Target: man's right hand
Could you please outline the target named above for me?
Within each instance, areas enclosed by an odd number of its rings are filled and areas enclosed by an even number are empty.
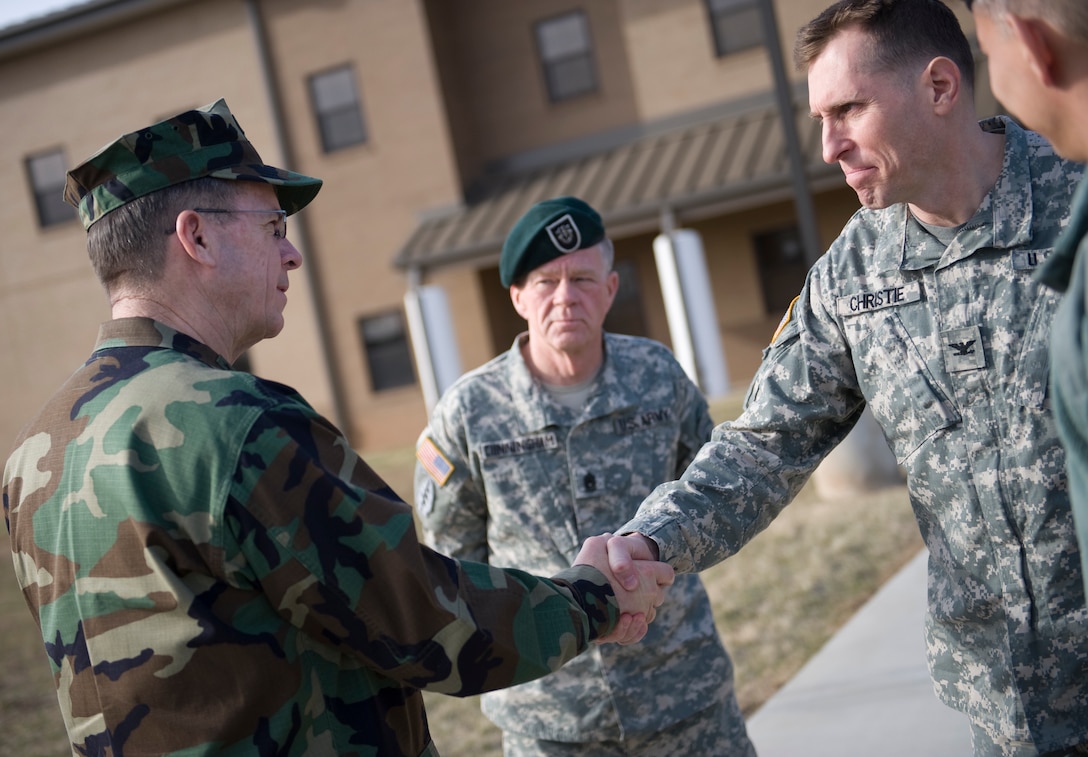
[[[669,565],[650,559],[643,558],[628,568],[628,582],[622,585],[613,574],[609,564],[608,543],[610,533],[586,539],[573,564],[586,564],[595,567],[603,573],[612,585],[622,614],[621,622],[613,632],[597,639],[598,643],[614,642],[624,644],[637,642],[645,635],[656,614],[656,609],[664,600],[666,588],[674,582],[674,571]]]
[[[659,561],[659,550],[657,544],[651,539],[637,532],[621,536],[612,536],[608,539],[607,546],[608,557],[611,574],[626,590],[633,591],[640,585],[639,566],[644,561]]]

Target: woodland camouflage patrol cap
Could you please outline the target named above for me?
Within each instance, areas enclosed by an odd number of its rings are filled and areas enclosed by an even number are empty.
[[[104,215],[137,198],[183,182],[203,177],[261,182],[273,185],[282,209],[292,215],[313,200],[322,185],[322,180],[264,164],[224,101],[220,99],[211,105],[188,111],[121,137],[69,172],[64,193],[64,200],[77,208],[84,227],[88,228]]]

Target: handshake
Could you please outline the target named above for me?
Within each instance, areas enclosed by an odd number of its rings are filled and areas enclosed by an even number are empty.
[[[640,534],[616,536],[607,533],[586,539],[574,561],[574,565],[589,565],[601,571],[612,585],[622,614],[619,624],[610,634],[596,639],[598,643],[613,642],[627,644],[638,642],[644,637],[656,615],[656,609],[664,600],[666,588],[674,583],[674,569],[667,564],[658,561],[656,544]]]

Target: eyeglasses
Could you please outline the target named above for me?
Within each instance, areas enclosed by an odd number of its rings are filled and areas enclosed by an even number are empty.
[[[276,218],[273,233],[274,238],[282,240],[286,238],[287,230],[287,211],[280,209],[226,209],[204,208],[193,208],[194,211],[199,213],[220,214],[252,213],[275,214]],[[174,233],[175,229],[171,228],[164,232],[168,235]]]

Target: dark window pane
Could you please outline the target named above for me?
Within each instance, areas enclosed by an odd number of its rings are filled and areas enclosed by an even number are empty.
[[[755,235],[753,241],[757,257],[758,268],[766,309],[769,314],[780,314],[784,312],[803,286],[808,269],[798,227],[791,226]]]
[[[323,149],[328,152],[365,142],[367,137],[360,99],[351,68],[344,67],[335,70],[311,76],[309,81],[312,105],[318,121]]]
[[[575,12],[560,17],[540,22],[537,28],[541,54],[545,62],[575,54],[589,52],[590,46],[588,24],[583,13]]]
[[[322,138],[323,146],[326,152],[359,143],[364,142],[366,138],[361,114],[357,108],[353,107],[337,111],[330,111],[324,114],[321,120]]]
[[[596,91],[598,87],[594,65],[592,45],[589,33],[588,21],[583,13],[579,11],[539,22],[536,27],[537,42],[550,99],[557,101]]]
[[[609,332],[640,336],[648,336],[636,266],[633,261],[616,261],[614,269],[618,275],[619,283],[617,294],[604,322],[604,329]]]
[[[547,66],[547,74],[549,94],[553,102],[596,91],[597,87],[595,74],[591,57],[587,55],[551,63]]]
[[[52,152],[30,157],[25,162],[35,202],[39,224],[43,228],[75,220],[77,216],[75,209],[63,201],[63,194],[66,178],[66,168],[63,153],[59,150]]]
[[[719,57],[760,45],[763,41],[762,22],[758,4],[752,0],[707,0],[716,52]]]
[[[375,392],[416,383],[410,347],[401,312],[391,312],[358,320],[358,325],[372,388]]]

